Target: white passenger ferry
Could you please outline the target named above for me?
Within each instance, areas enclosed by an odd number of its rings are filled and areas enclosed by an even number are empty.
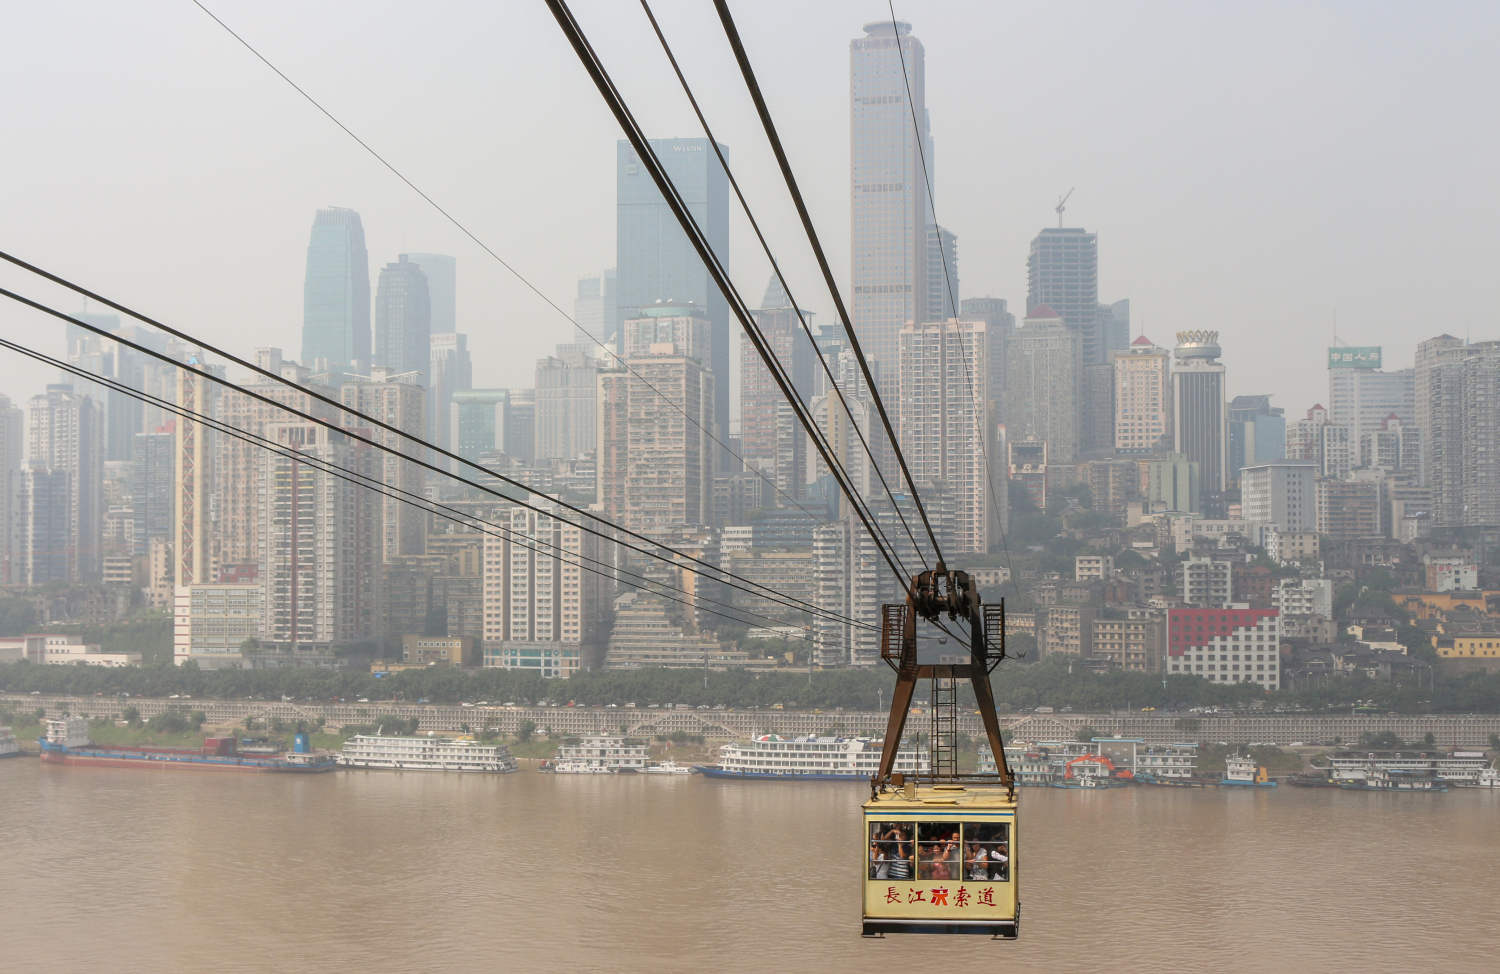
[[[507,746],[478,743],[470,738],[408,737],[357,735],[345,742],[339,758],[341,765],[352,768],[459,772],[470,773],[512,773],[519,769]]]
[[[647,748],[645,744],[630,742],[625,737],[616,735],[594,735],[581,738],[577,743],[567,743],[560,747],[558,758],[545,769],[560,774],[601,774],[644,771],[647,766]]]
[[[18,741],[10,727],[0,727],[0,759],[19,756],[21,752]]]
[[[720,749],[720,760],[717,766],[699,766],[695,769],[709,778],[867,781],[878,769],[883,742],[869,738],[803,737],[787,739],[774,735],[766,735],[750,741],[726,745]],[[899,749],[893,771],[909,774],[926,774],[930,769],[927,753],[908,739]]]

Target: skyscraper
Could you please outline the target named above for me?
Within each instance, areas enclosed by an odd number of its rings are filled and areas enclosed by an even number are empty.
[[[1007,373],[1007,348],[1016,327],[1016,316],[1008,311],[1007,299],[987,297],[963,298],[959,316],[962,320],[986,322],[988,375],[986,380],[987,396],[995,408],[997,416],[1003,402]]]
[[[1079,447],[1080,394],[1082,377],[1079,335],[1049,306],[1041,303],[1030,311],[1010,342],[1004,416],[1007,436],[1011,441],[1046,440],[1048,462],[1054,464],[1074,463]]]
[[[370,282],[364,233],[358,212],[351,209],[336,207],[318,211],[311,231],[304,291],[304,312],[302,364],[319,371],[361,371],[369,366],[371,353],[370,322]]]
[[[536,430],[536,459],[543,460],[557,458],[577,458],[593,452],[597,445],[597,376],[599,361],[588,354],[593,344],[558,345],[556,355],[537,361],[535,374]]]
[[[103,410],[93,397],[76,394],[70,384],[52,384],[44,394],[31,397],[30,407],[28,467],[68,474],[68,496],[66,557],[70,579],[76,582],[96,580],[102,570],[103,496]]]
[[[508,424],[510,391],[506,389],[472,389],[454,390],[452,397],[450,428],[452,440],[452,451],[471,461],[476,461],[485,454],[506,451],[506,428]]]
[[[710,323],[711,357],[702,364],[712,372],[716,381],[710,430],[721,440],[727,438],[729,419],[729,311],[726,299],[713,283],[705,266],[629,143],[621,139],[617,151],[617,324],[621,324],[654,303],[693,304],[705,311]],[[650,143],[714,252],[727,268],[729,260],[728,208],[728,179],[707,139],[657,139]]]
[[[961,305],[956,236],[946,228],[933,224],[928,226],[927,240],[926,303],[922,321],[945,321],[958,316],[958,309]]]
[[[1241,469],[1247,466],[1282,459],[1286,456],[1286,422],[1283,409],[1270,406],[1270,395],[1236,396],[1228,405],[1228,465],[1225,477],[1232,482],[1238,481]]]
[[[984,321],[953,321],[906,326],[900,334],[899,437],[916,487],[948,494],[952,514],[945,526],[944,550],[986,553],[997,529],[988,487],[990,478],[985,461],[991,450],[986,442],[988,409],[983,378],[987,373],[987,330]]]
[[[258,508],[261,555],[259,573],[265,595],[265,636],[278,643],[343,642],[376,636],[380,611],[380,496],[374,491],[282,453],[260,449],[256,457],[265,494]],[[364,443],[310,422],[268,422],[263,434],[287,451],[323,461],[330,467],[366,477],[380,477],[378,451]]]
[[[134,527],[132,555],[148,554],[152,540],[171,540],[173,536],[174,498],[174,466],[176,425],[174,421],[149,433],[135,434],[132,485],[132,500]]]
[[[923,152],[931,159],[928,115],[925,103],[925,50],[906,22],[877,21],[864,26],[866,36],[850,42],[851,112],[852,322],[865,354],[881,363],[888,382],[896,382],[899,332],[908,323],[928,318],[928,241],[933,212],[923,168]]]
[[[402,436],[384,429],[366,430],[364,435],[389,449],[378,453],[374,462],[381,483],[394,491],[381,495],[376,523],[383,541],[376,553],[377,562],[392,563],[399,555],[424,555],[427,530],[427,513],[400,499],[423,495],[424,471],[411,461],[421,458],[426,451],[413,443],[412,439],[425,437],[425,390],[410,376],[398,378],[392,370],[376,367],[367,380],[344,382],[339,389],[339,401],[352,410],[381,419],[408,435]],[[342,425],[362,428],[364,421],[346,413]]]
[[[24,416],[21,409],[13,405],[8,397],[0,394],[0,584],[20,584],[20,565],[18,559],[18,510],[21,473],[23,469],[25,445]]]
[[[1330,348],[1328,375],[1330,420],[1335,424],[1349,427],[1356,439],[1367,433],[1379,430],[1385,419],[1393,413],[1406,425],[1416,427],[1416,372],[1414,368],[1385,372],[1376,367],[1364,367],[1344,361],[1343,355],[1357,352],[1380,354],[1379,347],[1362,349]]]
[[[765,475],[778,489],[772,503],[782,507],[801,496],[807,461],[807,442],[805,433],[776,381],[750,341],[740,343],[741,455],[745,462]],[[768,344],[787,371],[796,394],[805,405],[810,402],[817,353],[778,279],[772,276],[756,318]],[[803,311],[802,316],[810,321],[811,312]]]
[[[426,276],[431,310],[431,330],[433,335],[456,332],[456,260],[453,256],[425,253],[410,253],[405,256],[410,262],[418,265]]]
[[[542,512],[513,505],[499,512],[494,519],[507,529],[485,534],[483,568],[485,666],[532,670],[542,677],[572,677],[596,660],[599,653],[599,604],[604,580],[588,566],[599,558],[600,538],[557,516],[557,509],[548,503]]]
[[[263,546],[261,534],[261,510],[267,494],[261,479],[260,445],[232,436],[218,436],[214,438],[214,465],[216,476],[217,536],[220,566],[234,566],[238,576],[259,571]],[[256,436],[265,436],[269,424],[290,421],[291,414],[272,408],[247,394],[248,390],[294,409],[337,423],[339,414],[331,407],[313,399],[309,391],[294,385],[269,380],[245,387],[247,391],[229,388],[221,389],[217,402],[216,418],[231,427]],[[276,374],[292,376],[306,373],[294,363],[282,363],[277,348],[257,349],[257,363]],[[316,391],[332,397],[335,391],[320,387]],[[169,482],[167,506],[171,511]]]
[[[212,532],[211,498],[214,492],[213,428],[191,415],[214,416],[220,385],[210,380],[207,368],[196,365],[178,371],[176,401],[188,415],[175,420],[173,472],[173,530],[174,586],[181,587],[213,581],[212,572],[217,559]]]
[[[1045,228],[1033,239],[1028,260],[1028,315],[1044,303],[1080,336],[1082,365],[1105,364],[1107,347],[1099,325],[1097,236],[1080,228]]]
[[[648,354],[628,356],[626,368],[605,369],[599,372],[598,486],[597,495],[604,517],[631,530],[657,536],[677,525],[705,525],[711,516],[710,502],[713,484],[712,442],[705,431],[711,427],[716,378],[698,358],[684,352],[692,329],[681,328],[675,341],[643,343]],[[660,319],[647,317],[627,322],[626,348],[636,342],[630,332],[651,328],[660,339]]]
[[[1112,356],[1115,374],[1114,391],[1114,447],[1118,452],[1130,454],[1145,454],[1157,451],[1171,443],[1172,424],[1170,352],[1158,347],[1143,335],[1134,340],[1126,352],[1117,352]]]
[[[1434,405],[1441,405],[1441,399],[1434,399],[1432,383],[1435,367],[1453,354],[1451,350],[1465,346],[1465,340],[1446,334],[1418,343],[1416,351],[1414,389],[1416,425],[1423,440],[1421,467],[1422,484],[1434,486],[1433,451],[1438,448],[1435,422],[1442,419],[1433,413]]]
[[[67,361],[89,373],[119,382],[138,390],[143,388],[141,354],[110,339],[73,324],[66,323]],[[113,387],[76,377],[70,377],[79,393],[93,398],[103,409],[106,461],[127,461],[131,459],[132,436],[140,431],[144,407],[142,402]],[[112,333],[121,331],[119,315],[79,312],[73,316],[89,324]],[[162,335],[152,332],[155,339],[148,347],[159,347]]]
[[[1420,430],[1430,477],[1435,525],[1441,527],[1500,526],[1500,341],[1469,343],[1444,341],[1445,337],[1420,344],[1417,355],[1419,384],[1426,394],[1423,413],[1427,425]]]
[[[472,389],[472,361],[468,350],[466,333],[433,333],[430,344],[430,377],[427,413],[429,440],[446,449],[453,450],[452,415],[451,408],[455,391]]]
[[[1108,352],[1127,349],[1130,344],[1130,302],[1128,298],[1108,304],[1100,304],[1098,308],[1098,324],[1107,356]]]
[[[38,586],[55,581],[69,582],[77,578],[72,569],[74,548],[72,542],[72,477],[68,471],[32,466],[20,472],[19,483],[15,579],[17,584]]]
[[[1319,476],[1327,478],[1344,478],[1356,464],[1359,440],[1349,427],[1332,423],[1328,409],[1319,404],[1308,410],[1306,418],[1288,424],[1285,445],[1285,454],[1287,458],[1311,461],[1316,464]]]
[[[1196,330],[1177,333],[1173,374],[1173,432],[1176,451],[1199,465],[1205,508],[1211,516],[1224,516],[1215,510],[1218,495],[1224,492],[1227,455],[1224,383],[1225,367],[1217,361],[1222,353],[1216,331]]]
[[[431,306],[427,275],[403,253],[396,263],[387,264],[381,271],[376,292],[375,337],[372,365],[388,368],[393,374],[418,373],[414,378],[416,384],[426,387],[430,382]]]
[[[617,285],[616,268],[607,268],[601,274],[583,275],[578,278],[573,317],[579,333],[574,339],[580,343],[596,340],[618,351]]]
[[[535,388],[510,388],[509,393],[508,407],[504,437],[505,451],[509,459],[529,464],[535,462],[537,439],[537,398]]]

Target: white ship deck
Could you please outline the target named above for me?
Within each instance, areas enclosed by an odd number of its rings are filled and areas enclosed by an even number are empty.
[[[517,765],[508,748],[502,745],[490,745],[464,739],[356,735],[346,742],[338,760],[343,766],[354,768],[392,770],[440,771],[472,773],[508,773],[517,771]]]

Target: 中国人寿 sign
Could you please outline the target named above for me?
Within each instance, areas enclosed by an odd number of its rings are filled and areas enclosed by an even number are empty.
[[[1345,347],[1328,347],[1328,368],[1380,368],[1382,348],[1378,346],[1372,347]]]

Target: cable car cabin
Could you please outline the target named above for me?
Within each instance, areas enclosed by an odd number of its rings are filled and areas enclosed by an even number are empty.
[[[863,899],[863,934],[867,936],[895,933],[967,933],[1014,939],[1018,934],[1019,906],[1015,855],[1016,803],[1006,788],[977,785],[920,786],[908,782],[903,789],[881,793],[863,806],[865,875]]]
[[[871,798],[863,807],[861,841],[864,859],[862,933],[881,938],[888,933],[985,934],[998,939],[1016,939],[1019,926],[1015,779],[1006,763],[989,676],[1005,655],[1004,605],[982,605],[972,579],[962,571],[948,572],[939,560],[938,568],[915,576],[905,603],[882,606],[882,657],[897,673],[879,769],[871,778]],[[993,753],[998,755],[995,774],[964,773],[958,770],[958,683],[968,680]],[[929,742],[931,768],[913,777],[893,771],[917,680],[932,680]],[[918,647],[917,618],[936,624],[942,614],[967,623],[970,640],[968,659],[923,659]]]

